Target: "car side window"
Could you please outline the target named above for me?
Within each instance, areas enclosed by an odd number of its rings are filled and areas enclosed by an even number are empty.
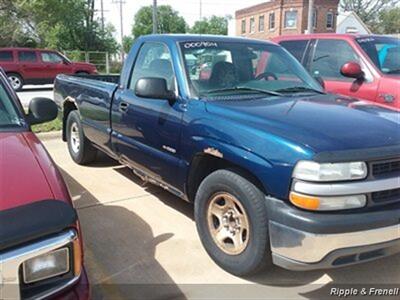
[[[0,61],[13,61],[13,55],[12,51],[0,51]]]
[[[325,79],[329,80],[346,81],[352,81],[355,79],[348,78],[342,75],[340,72],[341,67],[346,63],[350,61],[355,61],[360,63],[359,57],[354,51],[350,45],[346,41],[340,40],[335,40],[321,39],[317,41],[313,58],[311,62],[311,66],[310,70],[312,75],[316,76],[320,76]]]
[[[62,57],[55,53],[49,52],[41,52],[41,57],[43,62],[50,63],[59,63],[63,62],[63,61]]]
[[[36,52],[34,51],[19,51],[18,54],[18,60],[22,62],[35,62],[37,61]]]
[[[167,82],[167,86],[169,90],[174,91],[175,89],[175,79],[171,57],[171,55],[168,48],[165,44],[152,42],[150,42],[143,44],[138,55],[133,69],[129,86],[129,90],[130,89],[134,90],[137,82],[141,78],[145,77],[164,78]]]
[[[287,50],[300,62],[302,62],[307,45],[309,41],[307,40],[298,40],[294,41],[283,41],[279,43],[282,46]]]

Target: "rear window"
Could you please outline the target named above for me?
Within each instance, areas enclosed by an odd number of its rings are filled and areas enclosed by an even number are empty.
[[[30,62],[35,62],[37,60],[35,51],[22,51],[18,52],[18,59],[19,61]]]
[[[13,61],[13,58],[12,51],[0,51],[0,61]]]
[[[308,40],[297,40],[295,41],[283,41],[279,43],[282,46],[287,50],[301,63],[308,43]]]

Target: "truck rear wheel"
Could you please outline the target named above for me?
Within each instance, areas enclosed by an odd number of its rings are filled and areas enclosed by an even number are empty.
[[[213,260],[222,268],[233,274],[241,276],[254,274],[272,264],[271,253],[269,243],[267,214],[264,194],[253,184],[245,178],[230,170],[217,170],[204,179],[197,192],[195,202],[195,217],[197,229],[204,247]]]
[[[97,150],[85,136],[82,127],[79,115],[77,111],[73,111],[68,115],[66,127],[67,132],[66,132],[68,147],[69,152],[73,160],[80,165],[84,165],[89,163],[95,160],[97,152]]]

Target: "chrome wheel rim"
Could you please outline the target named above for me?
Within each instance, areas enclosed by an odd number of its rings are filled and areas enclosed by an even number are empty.
[[[20,88],[22,83],[21,84],[21,80],[18,77],[14,76],[8,76],[9,81],[14,90],[16,90]]]
[[[208,228],[215,243],[222,251],[230,255],[237,255],[243,252],[246,248],[249,242],[250,227],[247,214],[239,200],[231,194],[223,192],[225,193],[218,193],[213,196],[209,202],[207,213]]]
[[[79,130],[78,126],[76,122],[73,122],[70,129],[70,143],[72,150],[74,153],[78,153],[80,148],[80,141]]]

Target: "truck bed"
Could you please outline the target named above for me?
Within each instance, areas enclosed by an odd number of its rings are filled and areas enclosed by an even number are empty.
[[[101,81],[105,82],[118,84],[120,80],[120,75],[97,75],[83,74],[81,75],[74,75],[74,77],[79,77],[88,79]]]

